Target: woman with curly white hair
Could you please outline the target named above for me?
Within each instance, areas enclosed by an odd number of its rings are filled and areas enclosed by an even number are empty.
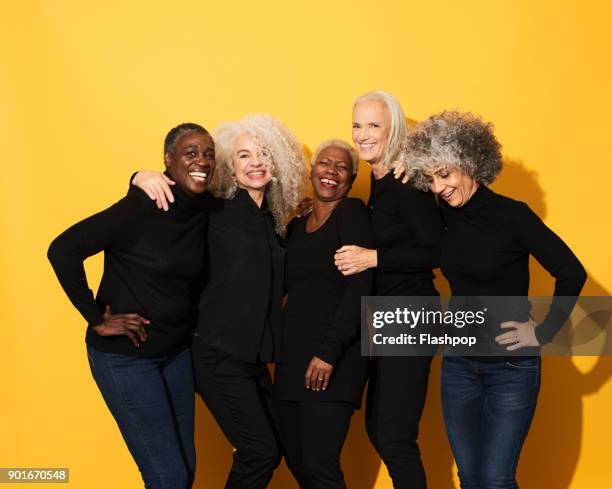
[[[439,296],[434,284],[433,269],[438,267],[443,231],[441,216],[432,195],[405,184],[394,177],[393,170],[400,165],[402,147],[407,134],[406,118],[400,104],[392,94],[382,91],[373,91],[358,97],[353,104],[352,121],[352,137],[360,157],[372,167],[369,206],[373,229],[374,247],[342,246],[335,255],[336,265],[345,276],[360,273],[368,269],[375,269],[375,294],[381,296]],[[367,400],[366,427],[368,436],[387,467],[395,488],[426,489],[426,480],[417,440],[420,420],[426,397],[431,355],[398,357],[388,356],[372,358]]]
[[[214,133],[217,167],[210,186],[216,198],[210,199],[208,237],[208,281],[199,301],[199,314],[192,347],[192,352],[197,390],[235,450],[226,488],[265,488],[282,457],[270,376],[266,364],[277,361],[280,348],[281,314],[285,253],[277,236],[284,235],[288,216],[298,204],[305,176],[305,164],[301,146],[291,132],[279,121],[267,115],[249,115],[238,121],[221,124]],[[167,178],[159,174],[145,172],[135,177],[134,184],[144,189],[153,198],[171,194]]]
[[[432,191],[437,197],[445,218],[446,229],[441,256],[441,269],[449,282],[453,297],[459,296],[463,308],[488,304],[487,321],[482,327],[490,332],[486,351],[479,350],[476,356],[444,355],[442,367],[442,404],[447,432],[458,467],[462,489],[518,489],[515,475],[521,449],[534,414],[540,385],[541,364],[537,348],[551,340],[567,318],[586,279],[584,268],[569,248],[526,204],[495,193],[488,187],[502,170],[501,150],[492,126],[473,114],[457,112],[442,112],[420,123],[407,139],[406,154],[411,180],[419,189]],[[530,319],[528,299],[530,254],[556,279],[551,310],[539,325]],[[491,296],[501,296],[499,300],[483,299]]]

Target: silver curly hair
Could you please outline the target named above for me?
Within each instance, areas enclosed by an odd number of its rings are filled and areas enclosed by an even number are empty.
[[[330,139],[324,141],[319,144],[314,153],[311,159],[311,167],[315,164],[321,152],[325,149],[331,147],[338,148],[343,150],[347,152],[351,160],[352,170],[352,174],[354,177],[357,173],[359,165],[359,159],[357,151],[348,143],[346,141],[339,139]]]
[[[479,183],[485,185],[492,183],[502,170],[502,161],[501,146],[494,134],[492,124],[483,121],[481,117],[468,112],[446,111],[434,115],[416,125],[407,137],[403,150],[403,156],[410,179],[414,186],[422,190],[429,190],[430,178],[424,173],[434,171],[444,165],[450,168],[458,168]]]
[[[402,147],[408,131],[405,114],[398,99],[391,93],[381,90],[373,90],[365,93],[356,98],[353,104],[353,109],[362,102],[371,101],[379,101],[383,103],[388,111],[390,116],[390,130],[386,146],[382,156],[383,165],[390,170],[394,168],[401,162],[402,152]]]
[[[260,152],[268,153],[271,158],[270,171],[273,177],[265,191],[265,196],[275,221],[275,230],[281,237],[285,234],[288,217],[296,208],[304,194],[306,174],[306,163],[301,145],[293,134],[283,123],[269,115],[262,114],[246,115],[241,120],[223,123],[213,132],[216,154],[216,168],[210,188],[214,195],[221,198],[230,199],[234,197],[238,189],[234,171],[232,152],[235,139],[245,133],[256,143]]]

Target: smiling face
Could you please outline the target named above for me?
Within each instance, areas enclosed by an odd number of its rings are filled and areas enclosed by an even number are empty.
[[[264,190],[272,178],[271,169],[272,158],[270,152],[267,148],[260,148],[254,140],[247,134],[242,134],[235,138],[232,149],[232,160],[236,179],[240,187],[247,190]]]
[[[321,151],[313,165],[311,172],[311,181],[315,198],[325,202],[330,201],[339,200],[345,197],[350,190],[354,177],[352,173],[352,162],[350,154],[345,150],[341,148],[332,146],[328,146]]]
[[[429,180],[430,190],[435,194],[447,202],[451,207],[460,207],[466,204],[476,191],[479,186],[478,182],[466,174],[459,168],[448,165],[441,165],[434,170],[426,171],[425,174]]]
[[[179,137],[176,142],[172,153],[165,153],[164,158],[166,167],[171,177],[183,191],[189,195],[194,196],[204,192],[214,170],[215,164],[215,156],[214,143],[211,136],[197,132],[191,132]]]
[[[388,144],[389,136],[391,128],[391,118],[388,110],[384,102],[380,100],[367,100],[357,104],[353,109],[352,120],[352,136],[354,144],[358,151],[360,158],[371,164],[374,164],[380,161]]]

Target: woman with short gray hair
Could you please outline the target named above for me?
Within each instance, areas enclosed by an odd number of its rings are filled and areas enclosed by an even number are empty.
[[[493,356],[444,356],[442,370],[442,404],[447,432],[458,467],[462,489],[493,488],[518,489],[515,474],[520,452],[534,414],[540,385],[541,362],[538,355],[518,356],[511,354],[526,348],[538,347],[550,341],[565,321],[586,279],[584,268],[569,248],[526,204],[498,194],[488,188],[502,170],[501,147],[493,132],[493,126],[474,114],[460,112],[442,112],[420,123],[407,138],[405,156],[413,184],[436,195],[444,216],[446,227],[441,257],[441,268],[450,284],[452,295],[466,297],[472,301],[484,296],[524,296],[526,307],[497,311],[495,320],[484,325],[493,329]],[[531,254],[556,279],[552,307],[540,325],[530,319],[528,303],[529,275],[528,261]]]

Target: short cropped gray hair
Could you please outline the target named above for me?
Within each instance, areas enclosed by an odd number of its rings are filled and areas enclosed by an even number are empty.
[[[404,151],[404,160],[413,185],[422,190],[429,190],[430,180],[424,173],[428,171],[434,171],[442,165],[457,168],[481,184],[487,185],[493,182],[501,171],[502,167],[501,146],[494,134],[492,124],[485,122],[478,116],[469,112],[445,111],[432,116],[418,124],[407,136]]]
[[[359,158],[357,152],[350,144],[343,140],[339,139],[330,139],[324,141],[319,144],[313,155],[311,159],[311,167],[315,164],[321,152],[325,149],[331,147],[338,148],[343,150],[347,152],[351,160],[352,168],[352,174],[354,177],[357,173],[359,164]]]

